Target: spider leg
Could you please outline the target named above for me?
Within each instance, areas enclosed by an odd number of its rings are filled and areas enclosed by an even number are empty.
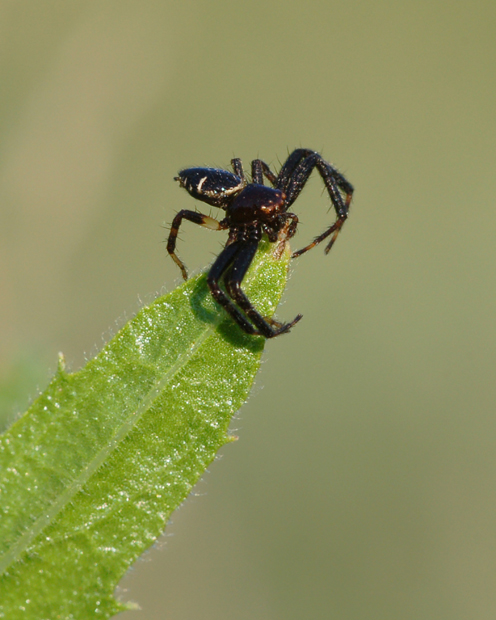
[[[187,280],[187,271],[185,266],[175,252],[176,242],[179,228],[183,219],[187,220],[212,230],[223,230],[229,227],[228,226],[208,216],[194,211],[186,210],[181,210],[175,216],[171,226],[167,244],[167,250],[174,261],[180,269],[184,279]]]
[[[256,159],[251,162],[252,180],[253,183],[259,184],[263,185],[263,177],[265,176],[274,187],[276,186],[277,176],[271,171],[269,166],[263,161],[259,159]]]
[[[345,219],[338,219],[332,226],[323,233],[315,238],[312,242],[303,248],[297,251],[292,253],[291,258],[295,258],[298,257],[307,251],[313,248],[330,235],[334,233],[330,241],[327,245],[325,249],[325,254],[328,254],[332,247],[344,223]]]
[[[290,323],[284,324],[272,319],[267,319],[261,316],[259,312],[255,309],[250,301],[241,288],[241,283],[250,265],[257,250],[258,242],[253,241],[249,243],[243,242],[238,251],[233,258],[232,264],[225,276],[225,282],[227,291],[230,296],[239,306],[258,329],[255,333],[261,334],[267,338],[271,338],[287,332],[303,317],[299,315]],[[227,305],[225,309],[229,311]]]
[[[217,302],[228,312],[235,321],[246,333],[251,334],[258,335],[259,333],[236,306],[226,293],[219,287],[219,282],[223,275],[230,266],[241,248],[239,243],[233,242],[225,247],[214,262],[207,277],[207,282],[212,295]]]
[[[266,231],[269,237],[269,240],[278,241],[278,244],[273,254],[274,257],[277,261],[281,257],[287,240],[293,237],[296,233],[298,222],[298,217],[292,213],[285,213],[280,215],[286,220],[285,222],[278,231],[274,238],[272,238],[269,230]]]
[[[231,160],[231,165],[235,174],[240,177],[244,182],[245,180],[245,175],[241,159],[239,158],[235,158]]]
[[[291,206],[300,194],[314,168],[318,170],[328,190],[332,202],[338,216],[347,215],[349,205],[353,191],[353,187],[338,170],[322,158],[321,154],[308,149],[297,149],[290,155],[281,169],[277,178],[277,187],[286,193],[286,209]],[[341,192],[347,197],[344,201]]]
[[[317,152],[310,149],[295,149],[288,157],[286,161],[283,165],[277,177],[277,187],[282,190],[286,191],[293,178],[295,175],[295,171],[299,166],[303,160],[309,157],[320,161],[331,169],[338,182],[339,187],[346,193],[348,190],[353,192],[353,188],[341,173],[322,158],[322,156]]]
[[[323,159],[319,153],[306,149],[297,149],[287,159],[278,176],[276,186],[284,191],[286,195],[286,208],[290,207],[300,194],[314,168],[318,170],[328,191],[333,206],[337,215],[337,221],[323,233],[315,238],[313,242],[291,255],[297,257],[315,246],[333,233],[331,240],[326,247],[325,252],[329,252],[347,218],[353,192],[353,186],[345,179],[343,175],[330,164]]]
[[[290,154],[280,170],[277,177],[276,186],[284,191],[286,190],[294,174],[295,169],[301,161],[314,152],[309,149],[296,149]]]

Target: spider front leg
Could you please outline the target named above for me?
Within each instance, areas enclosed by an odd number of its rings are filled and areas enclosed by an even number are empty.
[[[325,252],[329,252],[347,218],[353,193],[353,187],[340,172],[322,158],[319,153],[306,149],[297,149],[287,159],[278,176],[276,186],[286,193],[286,208],[290,207],[295,201],[301,192],[314,168],[317,169],[324,182],[337,215],[337,221],[311,243],[292,255],[296,257],[311,249],[332,234],[332,238],[326,247]]]
[[[246,274],[256,252],[258,247],[258,242],[254,241],[249,243],[243,242],[239,243],[239,249],[230,267],[225,276],[226,289],[230,296],[238,305],[258,330],[258,333],[267,338],[273,338],[282,334],[286,334],[302,317],[301,313],[290,323],[281,323],[273,319],[267,319],[258,312],[241,288],[241,283]]]
[[[315,238],[314,241],[309,244],[303,248],[297,251],[292,253],[291,258],[295,258],[301,255],[314,247],[330,235],[334,233],[330,241],[324,250],[327,255],[332,247],[346,219],[347,218],[338,218],[338,220],[328,229],[323,233]]]
[[[175,216],[171,226],[167,244],[167,251],[180,269],[184,280],[188,279],[187,271],[185,265],[179,258],[175,252],[176,242],[179,228],[183,219],[187,220],[212,230],[225,230],[228,226],[208,216],[194,211],[186,210],[181,210]]]
[[[247,334],[262,335],[269,338],[285,333],[302,318],[299,314],[292,323],[285,325],[271,319],[265,319],[257,312],[240,287],[241,282],[257,250],[258,242],[234,242],[225,247],[214,263],[208,275],[207,282],[214,299],[226,310],[235,321]],[[220,287],[219,282],[224,275],[228,295]],[[255,324],[256,328],[248,321],[247,316]],[[240,308],[234,304],[235,300]],[[245,314],[240,311],[241,307]]]
[[[291,206],[299,195],[312,171],[316,167],[324,181],[329,192],[334,207],[336,208],[333,197],[336,193],[336,186],[346,195],[350,194],[350,201],[353,193],[353,187],[339,171],[330,164],[317,152],[310,149],[296,149],[289,156],[280,171],[277,178],[276,187],[284,191],[287,196],[287,207]],[[343,200],[338,190],[335,199],[343,206]]]
[[[240,327],[248,334],[258,335],[257,331],[240,310],[235,306],[233,302],[228,296],[220,287],[219,282],[223,275],[232,263],[240,249],[239,243],[235,242],[229,243],[219,255],[212,266],[207,277],[207,283],[213,297],[231,316]]]

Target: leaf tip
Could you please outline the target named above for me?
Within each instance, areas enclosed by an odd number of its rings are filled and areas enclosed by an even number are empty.
[[[121,611],[141,611],[142,607],[137,603],[133,601],[126,602],[124,603],[119,601],[119,606],[121,607]]]
[[[57,369],[58,373],[64,374],[65,373],[66,363],[64,354],[60,351],[58,354],[58,367]]]

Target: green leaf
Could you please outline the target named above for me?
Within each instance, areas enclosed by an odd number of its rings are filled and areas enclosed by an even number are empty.
[[[82,370],[68,375],[61,360],[56,376],[23,417],[0,437],[0,618],[38,620],[107,618],[129,607],[116,601],[113,594],[116,584],[133,561],[160,536],[172,511],[185,499],[221,446],[229,441],[228,428],[232,415],[245,401],[257,371],[266,339],[244,334],[213,301],[207,289],[205,275],[199,275],[142,310]],[[256,306],[265,316],[273,313],[285,285],[289,255],[287,248],[279,261],[272,256],[272,245],[264,241],[242,285]]]

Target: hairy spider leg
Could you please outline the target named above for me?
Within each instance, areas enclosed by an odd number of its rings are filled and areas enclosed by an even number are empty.
[[[213,297],[231,316],[242,329],[249,334],[259,334],[256,330],[228,296],[219,286],[219,281],[224,273],[229,267],[240,250],[240,243],[233,242],[227,245],[218,256],[211,268],[207,277],[207,283]]]
[[[184,280],[188,279],[187,271],[184,264],[175,253],[176,241],[180,225],[183,219],[185,219],[199,225],[212,230],[224,230],[228,228],[227,224],[218,221],[213,218],[197,212],[188,210],[180,210],[173,219],[167,244],[167,250],[174,261],[180,268]]]
[[[247,242],[234,242],[224,248],[212,267],[208,275],[207,281],[212,294],[217,301],[231,316],[246,333],[257,335],[262,335],[269,338],[285,333],[302,318],[300,314],[289,324],[283,324],[271,319],[267,320],[259,314],[241,289],[241,283],[254,257],[258,247],[258,241]],[[219,287],[219,281],[223,276],[228,295]],[[253,322],[257,329],[247,320],[246,315]],[[238,304],[239,308],[235,305],[234,301]],[[240,307],[245,314],[241,313]]]
[[[325,248],[324,253],[328,254],[334,244],[346,218],[342,219],[339,219],[328,229],[323,233],[315,238],[311,243],[297,251],[292,253],[291,258],[295,258],[300,256],[304,253],[313,248],[320,243],[330,235],[334,233],[330,241]]]
[[[235,158],[231,160],[231,165],[233,169],[235,175],[239,176],[244,182],[245,180],[245,175],[241,159],[239,158]]]
[[[296,149],[289,157],[281,169],[277,179],[277,188],[283,190],[286,195],[286,208],[290,207],[298,197],[307,181],[312,171],[316,167],[325,184],[338,217],[347,216],[349,204],[353,193],[353,187],[338,170],[322,158],[320,154],[314,151],[306,149]],[[347,196],[345,202],[339,190]]]
[[[280,171],[277,181],[277,187],[286,193],[286,208],[290,207],[295,201],[301,192],[314,168],[318,170],[327,189],[337,216],[337,221],[323,233],[317,237],[308,245],[293,254],[292,257],[296,257],[311,249],[333,233],[331,240],[325,248],[325,253],[329,252],[347,218],[353,192],[353,186],[336,169],[323,159],[319,153],[305,149],[298,149],[290,155]],[[346,196],[344,200],[342,193]]]
[[[274,337],[281,334],[286,333],[303,317],[299,314],[290,324],[284,324],[272,319],[268,319],[262,316],[254,307],[241,288],[241,283],[253,259],[258,247],[258,241],[253,241],[249,243],[243,242],[240,246],[240,250],[235,256],[231,265],[225,274],[224,280],[228,294],[238,305],[255,325],[258,329],[259,333],[267,338]]]
[[[296,214],[290,213],[285,213],[280,215],[285,218],[285,222],[278,231],[277,236],[275,240],[279,241],[279,242],[273,254],[274,258],[278,261],[281,257],[287,240],[291,238],[295,235],[297,228],[298,222],[298,218]],[[270,234],[268,239],[271,240]]]
[[[264,185],[263,179],[264,175],[275,188],[277,181],[277,176],[271,171],[269,167],[264,161],[259,159],[254,159],[251,163],[252,182],[254,183]]]

